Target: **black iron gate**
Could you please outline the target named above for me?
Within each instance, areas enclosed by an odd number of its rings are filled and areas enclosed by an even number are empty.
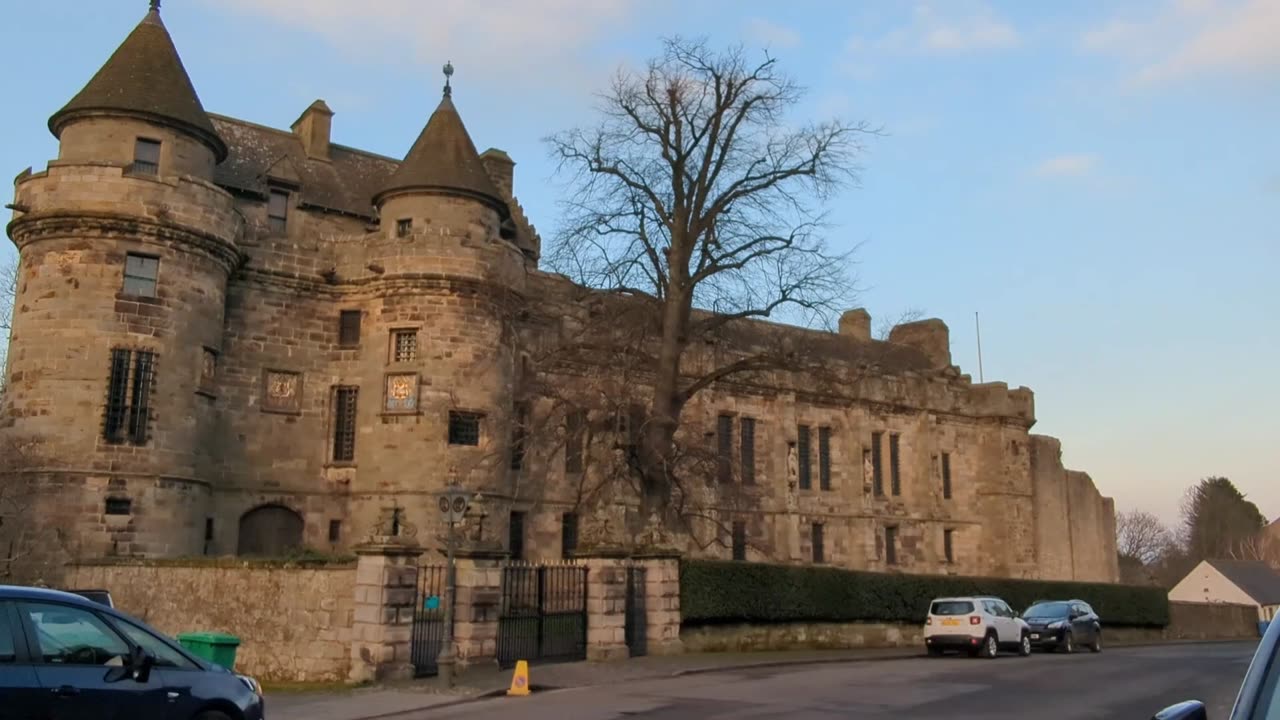
[[[627,572],[624,633],[626,645],[632,657],[647,655],[646,585],[646,569],[641,566],[628,566]]]
[[[444,632],[444,594],[446,582],[446,566],[420,566],[419,570],[414,619],[411,636],[411,659],[417,677],[432,676],[438,674],[437,659],[442,647]]]
[[[582,660],[586,659],[586,633],[587,629],[586,596],[587,567],[566,564],[562,565],[516,565],[503,567],[502,603],[500,611],[496,652],[499,665],[504,668],[514,666],[518,660],[549,662]]]

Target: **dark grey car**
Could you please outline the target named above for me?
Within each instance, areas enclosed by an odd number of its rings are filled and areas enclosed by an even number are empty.
[[[1102,651],[1102,633],[1101,620],[1089,604],[1081,600],[1041,601],[1034,604],[1021,615],[1030,628],[1032,645],[1037,648],[1068,653],[1074,652],[1078,648],[1087,647],[1094,653]]]

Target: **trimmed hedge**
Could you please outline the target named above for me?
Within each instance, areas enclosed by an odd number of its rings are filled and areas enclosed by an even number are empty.
[[[697,560],[681,562],[681,614],[685,625],[702,625],[722,623],[825,622],[866,621],[923,623],[931,599],[947,596],[986,595],[1000,597],[1019,613],[1041,599],[1079,599],[1089,603],[1107,626],[1163,627],[1169,623],[1169,608],[1165,590],[1158,588],[1095,583],[874,573],[822,567]]]

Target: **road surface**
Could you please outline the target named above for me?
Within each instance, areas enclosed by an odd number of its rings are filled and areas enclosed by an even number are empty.
[[[753,720],[866,718],[1043,718],[1047,719],[1122,718],[1146,720],[1162,707],[1189,698],[1207,702],[1210,720],[1225,719],[1255,648],[1254,643],[1161,646],[1107,650],[1097,656],[1087,652],[1068,656],[1037,653],[1029,658],[1009,656],[988,660],[954,656],[726,672],[539,693],[523,698],[502,698],[429,711],[430,718],[552,720],[605,720],[633,718],[648,720],[702,720],[745,718]]]

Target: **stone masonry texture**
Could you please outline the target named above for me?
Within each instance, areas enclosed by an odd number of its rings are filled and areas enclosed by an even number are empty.
[[[638,501],[632,492],[595,490],[619,432],[609,412],[591,411],[581,467],[569,462],[564,404],[529,389],[552,386],[586,404],[615,371],[607,361],[539,368],[536,357],[598,315],[591,293],[538,266],[541,241],[513,194],[512,162],[497,149],[467,165],[491,174],[498,200],[452,185],[447,167],[435,185],[379,193],[400,162],[329,142],[329,108],[321,101],[306,110],[292,132],[211,115],[228,156],[219,163],[208,140],[165,118],[106,112],[66,118],[58,160],[18,176],[8,233],[20,252],[20,269],[0,427],[0,439],[37,443],[38,458],[4,471],[37,487],[34,515],[59,527],[59,542],[40,549],[51,561],[237,554],[243,548],[346,552],[370,536],[393,508],[414,528],[429,557],[438,557],[440,523],[434,495],[454,481],[478,499],[464,529],[471,540],[544,562],[565,556],[565,515],[575,516],[581,543],[622,544],[634,539]],[[693,556],[731,558],[730,527],[741,527],[748,561],[813,562],[819,525],[823,563],[857,570],[1117,581],[1113,502],[1100,495],[1089,476],[1062,468],[1059,441],[1030,433],[1035,420],[1033,392],[996,382],[976,383],[952,364],[947,327],[937,319],[899,325],[885,342],[870,339],[870,315],[856,309],[834,333],[744,322],[734,352],[767,335],[824,356],[841,382],[821,384],[794,372],[769,373],[712,385],[685,408],[683,434],[713,438],[722,416],[730,418],[733,480],[697,490],[708,522],[664,543]],[[154,352],[154,378],[143,388],[130,381],[111,398],[111,356],[114,349]],[[159,261],[152,292],[130,292],[123,280],[128,253]],[[103,431],[109,406],[140,423],[141,442],[108,442]],[[797,484],[793,467],[803,425],[809,435],[811,484]],[[138,137],[161,143],[154,175],[132,163]],[[456,121],[438,141],[474,155],[466,130]],[[741,468],[743,420],[754,422],[754,467]],[[525,438],[522,463],[513,460],[517,423],[540,427]],[[643,401],[645,379],[623,378],[627,391]],[[128,571],[113,568],[100,578],[114,589]],[[689,352],[691,371],[710,361],[710,353]],[[513,513],[522,513],[522,535],[511,535]],[[874,488],[876,456],[884,492]]]

